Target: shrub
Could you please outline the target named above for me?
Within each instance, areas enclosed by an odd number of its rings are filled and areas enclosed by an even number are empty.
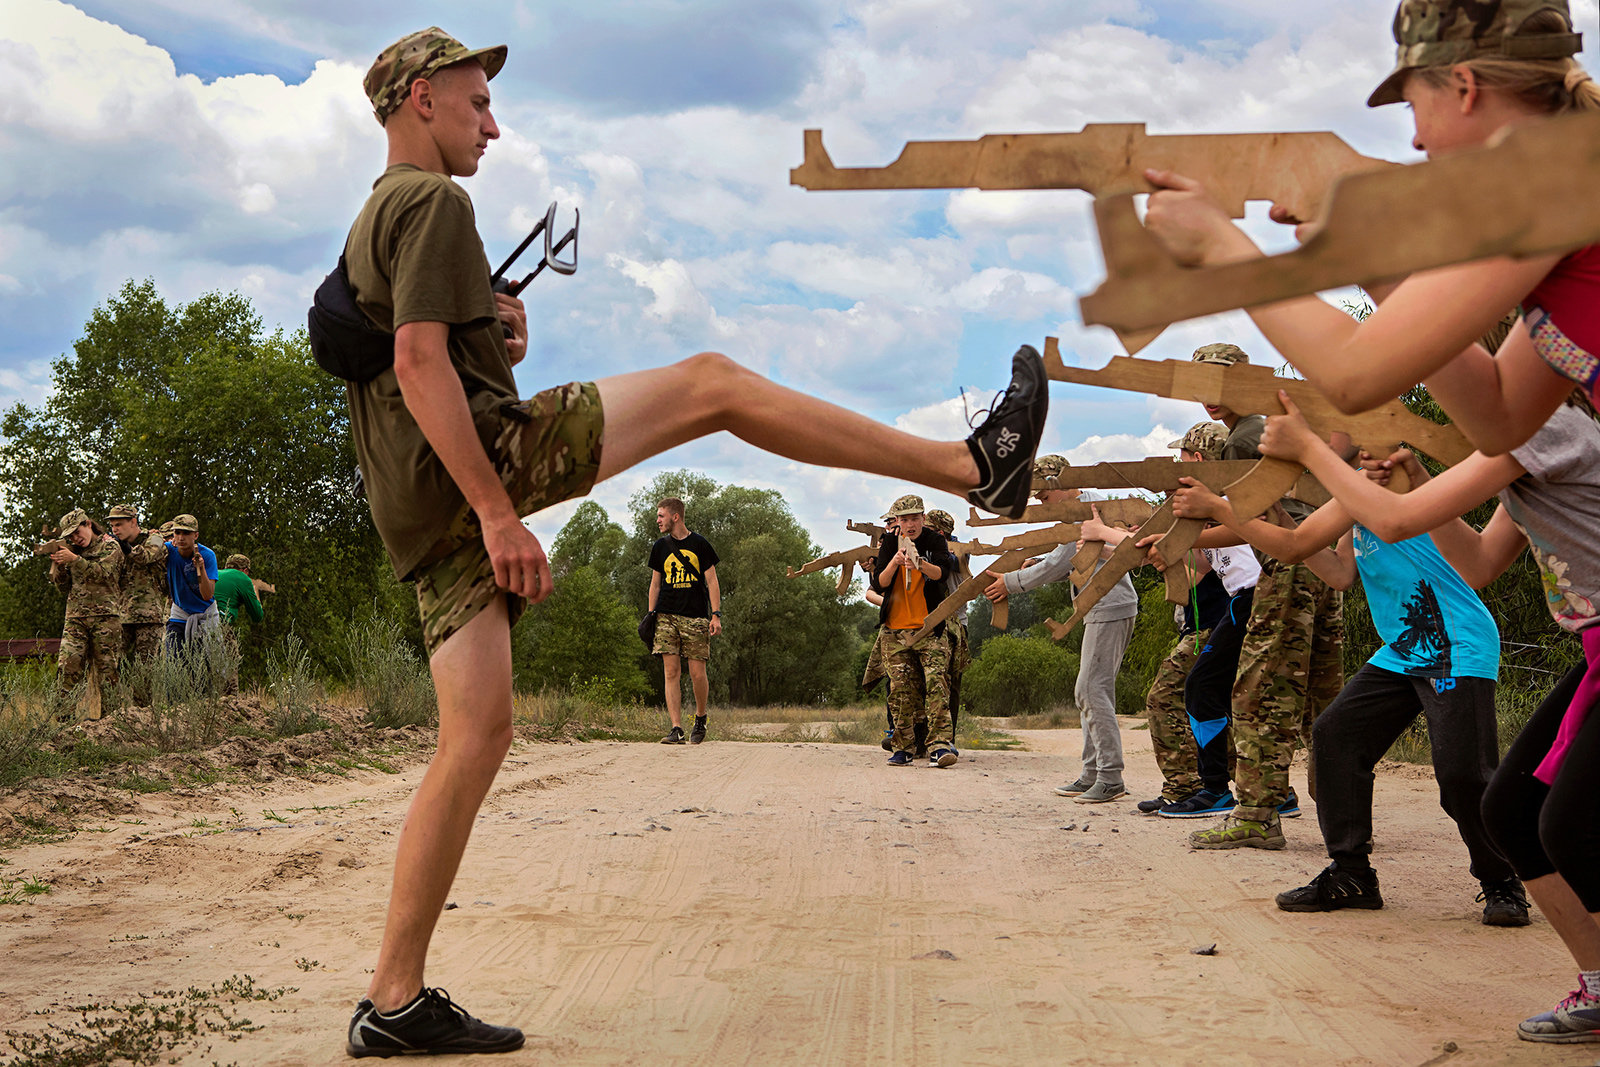
[[[329,722],[315,711],[315,706],[324,696],[321,686],[312,673],[310,656],[298,635],[291,630],[284,642],[282,653],[269,653],[267,657],[268,688],[276,703],[272,726],[273,735],[280,737],[289,737],[328,728]]]
[[[398,625],[379,616],[365,624],[353,627],[347,636],[347,655],[350,666],[350,675],[368,710],[366,720],[373,725],[388,728],[412,725],[434,725],[437,721],[437,699],[430,672],[418,653],[405,641]]]
[[[982,653],[972,664],[963,679],[963,702],[973,715],[1012,716],[1038,713],[1055,706],[1070,703],[1078,666],[1078,657],[1047,638],[1000,635],[985,642]]]

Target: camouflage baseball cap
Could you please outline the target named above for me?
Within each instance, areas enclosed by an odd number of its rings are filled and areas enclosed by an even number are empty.
[[[1228,429],[1221,423],[1206,421],[1193,425],[1181,439],[1169,443],[1168,447],[1199,454],[1209,460],[1220,460],[1228,435]]]
[[[137,511],[130,505],[117,505],[108,510],[107,521],[119,519],[137,519],[138,515]]]
[[[951,514],[941,509],[934,509],[926,514],[927,523],[944,536],[949,537],[955,532],[955,520]]]
[[[885,518],[899,517],[907,515],[925,513],[926,509],[922,497],[912,494],[907,494],[897,499],[891,506]]]
[[[431,27],[405,36],[382,50],[364,78],[364,87],[380,126],[398,108],[416,79],[425,78],[442,68],[475,58],[483,67],[487,78],[492,79],[503,68],[507,55],[507,46],[500,45],[484,49],[471,50],[438,27]]]
[[[1415,68],[1448,66],[1481,57],[1494,56],[1518,59],[1557,59],[1572,56],[1581,50],[1581,33],[1520,32],[1527,19],[1541,11],[1557,12],[1570,32],[1572,24],[1567,0],[1401,0],[1394,19],[1393,34],[1398,46],[1395,68],[1368,98],[1369,108],[1403,101],[1402,88],[1407,72]]]
[[[61,518],[58,530],[58,536],[65,536],[77,528],[83,523],[91,521],[86,511],[81,508],[75,508],[67,513]]]
[[[251,568],[251,561],[247,556],[237,553],[227,556],[224,566],[227,569],[239,570],[248,572]]]
[[[174,532],[191,532],[198,533],[198,523],[195,517],[189,514],[180,514],[171,521],[170,526]]]
[[[1065,458],[1056,454],[1049,454],[1036,458],[1032,473],[1035,480],[1052,480],[1058,477],[1069,464]]]
[[[170,538],[174,531],[173,523],[169,520],[168,522],[162,524],[159,531],[164,538]]]
[[[1229,365],[1240,363],[1249,363],[1249,356],[1237,346],[1230,343],[1214,343],[1197,348],[1192,355],[1192,361],[1196,362]]]

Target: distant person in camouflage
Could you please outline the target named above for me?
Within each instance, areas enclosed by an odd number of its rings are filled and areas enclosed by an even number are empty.
[[[81,507],[64,515],[57,534],[71,545],[52,553],[48,579],[66,592],[65,620],[58,664],[58,689],[64,694],[82,681],[86,664],[93,663],[98,677],[101,715],[114,709],[122,642],[120,605],[123,550]]]
[[[948,668],[952,745],[954,736],[958,733],[961,704],[961,679],[971,663],[968,626],[969,620],[968,608],[964,603],[951,618],[946,621],[950,660]],[[959,541],[954,535],[955,519],[950,513],[941,509],[934,509],[927,513],[927,522],[951,544]],[[946,596],[952,595],[962,582],[971,577],[967,557],[957,555],[957,569],[945,578]],[[927,731],[925,726],[919,728],[918,757],[925,755]]]
[[[264,622],[264,609],[259,599],[255,584],[250,574],[251,562],[247,556],[236,553],[227,557],[225,568],[219,569],[214,590],[214,597],[223,623],[222,633],[228,652],[228,673],[224,685],[224,691],[231,694],[238,691],[238,665],[241,654],[237,625],[238,614],[242,608],[254,623]]]
[[[884,598],[880,613],[894,722],[892,766],[906,766],[914,761],[915,723],[921,713],[928,719],[929,761],[940,768],[953,766],[959,758],[954,747],[949,710],[948,670],[949,652],[944,623],[912,646],[905,642],[925,625],[926,616],[945,599],[944,577],[957,568],[944,537],[925,525],[925,507],[920,496],[906,494],[897,500],[889,512],[898,520],[899,535],[885,535],[879,549],[870,583]]]
[[[122,619],[123,655],[136,662],[147,662],[158,656],[169,610],[168,596],[164,585],[168,547],[158,530],[141,528],[136,509],[129,505],[119,505],[110,509],[107,524],[123,551],[120,610]],[[147,700],[149,693],[135,692],[135,700]]]

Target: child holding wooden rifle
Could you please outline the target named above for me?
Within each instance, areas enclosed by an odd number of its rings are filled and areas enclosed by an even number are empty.
[[[1374,287],[1378,310],[1360,323],[1312,296],[1251,309],[1251,316],[1273,345],[1340,408],[1349,412],[1367,411],[1422,381],[1478,449],[1496,455],[1527,441],[1577,385],[1592,399],[1600,379],[1600,244],[1559,255],[1500,257],[1413,274],[1396,285]],[[1397,67],[1368,99],[1369,107],[1405,101],[1415,119],[1414,147],[1434,157],[1485,145],[1504,129],[1559,113],[1600,110],[1600,88],[1571,57],[1582,47],[1565,0],[1402,0],[1393,25],[1399,48]],[[1152,234],[1186,264],[1221,264],[1262,255],[1252,241],[1228,219],[1199,183],[1172,172],[1151,170],[1145,176],[1161,190],[1150,197],[1146,223]],[[1518,304],[1524,315],[1495,355],[1475,341]],[[1307,223],[1275,208],[1272,217],[1284,223]]]
[[[1386,540],[1432,528],[1432,539],[1469,582],[1481,586],[1503,571],[1527,543],[1542,573],[1549,609],[1561,628],[1580,635],[1586,655],[1553,689],[1507,752],[1484,795],[1483,814],[1489,831],[1579,965],[1579,987],[1550,1011],[1537,1014],[1519,1024],[1519,1038],[1559,1044],[1600,1040],[1600,781],[1600,716],[1592,713],[1600,678],[1593,665],[1600,656],[1600,429],[1589,405],[1575,397],[1512,454],[1491,457],[1477,454],[1400,499],[1332,461],[1288,400],[1285,415],[1271,419],[1261,445],[1265,454],[1304,462],[1353,516]],[[1498,493],[1502,504],[1480,535],[1454,516],[1491,493]],[[1388,467],[1402,466],[1414,485],[1428,475],[1407,452],[1387,460]]]

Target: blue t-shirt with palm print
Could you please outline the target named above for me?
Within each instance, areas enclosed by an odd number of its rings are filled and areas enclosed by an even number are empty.
[[[1357,523],[1354,529],[1354,554],[1375,628],[1386,643],[1368,660],[1372,665],[1392,672],[1432,679],[1471,677],[1497,680],[1500,643],[1497,625],[1479,597],[1452,568],[1427,534],[1388,544]]]

